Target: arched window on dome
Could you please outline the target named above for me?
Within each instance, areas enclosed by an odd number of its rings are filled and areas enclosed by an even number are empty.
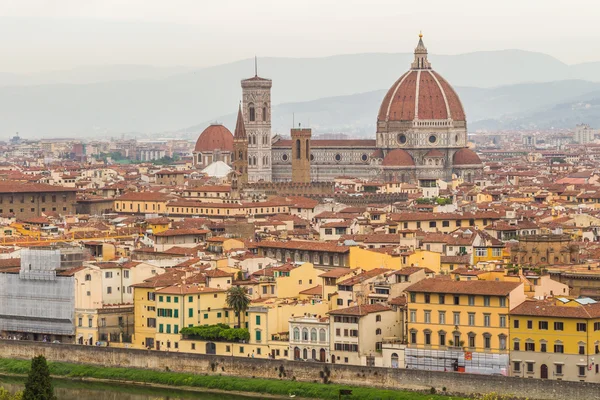
[[[296,142],[296,159],[301,159],[301,143],[299,139],[297,139]]]
[[[249,103],[248,108],[249,106],[249,120],[251,121],[255,121],[256,117],[255,112],[255,108],[253,103]]]

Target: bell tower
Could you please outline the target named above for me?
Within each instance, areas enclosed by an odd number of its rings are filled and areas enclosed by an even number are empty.
[[[232,157],[234,171],[239,174],[238,179],[238,184],[242,185],[248,182],[248,141],[243,118],[241,105],[240,103],[234,135],[234,149]]]
[[[241,81],[242,91],[242,113],[247,137],[248,149],[248,182],[256,182],[261,180],[270,182],[272,178],[271,135],[271,94],[272,80],[258,77],[255,66],[255,76]]]
[[[292,128],[291,130],[292,146],[292,182],[297,183],[311,183],[310,166],[310,149],[311,129]]]

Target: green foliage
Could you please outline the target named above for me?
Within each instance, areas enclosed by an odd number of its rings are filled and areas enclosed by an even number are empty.
[[[241,316],[248,308],[250,303],[250,299],[248,295],[248,289],[244,286],[233,286],[228,289],[227,294],[226,301],[227,305],[231,308],[237,313],[238,317],[238,327],[241,328]]]
[[[152,163],[155,165],[168,165],[173,163],[174,162],[179,160],[179,156],[175,155],[174,157],[165,156],[157,160],[153,160]]]
[[[453,200],[450,198],[441,197],[438,197],[434,198],[419,198],[415,200],[417,204],[429,204],[446,205],[453,204]]]
[[[452,199],[450,198],[437,197],[435,200],[435,202],[439,205],[449,205],[453,203]]]
[[[193,339],[215,341],[237,342],[250,339],[250,335],[248,329],[231,328],[225,324],[216,324],[218,325],[200,326],[182,328],[180,332],[183,335]]]
[[[5,389],[1,387],[0,388],[0,400],[21,400],[23,399],[22,395],[23,396],[22,392],[17,392],[19,393],[12,394]]]
[[[32,359],[31,366],[25,386],[25,389],[23,393],[23,400],[56,400],[56,396],[54,394],[49,369],[45,357],[40,355]]]
[[[408,391],[385,390],[368,387],[352,387],[333,383],[327,384],[296,381],[293,376],[289,375],[287,380],[280,380],[253,378],[241,378],[229,376],[211,375],[197,375],[189,373],[168,372],[127,368],[113,368],[58,362],[50,362],[48,366],[52,375],[70,378],[90,378],[120,381],[124,383],[133,382],[167,385],[181,387],[198,387],[228,391],[262,393],[287,397],[292,394],[299,398],[309,398],[331,400],[338,399],[339,389],[351,389],[353,393],[352,398],[368,400],[384,399],[395,400],[449,400],[447,396]],[[0,371],[13,374],[22,373],[29,369],[29,362],[20,360],[0,359]],[[453,400],[466,400],[459,397],[452,397]]]

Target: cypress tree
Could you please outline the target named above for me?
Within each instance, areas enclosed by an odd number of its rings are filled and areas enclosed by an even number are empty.
[[[54,394],[48,366],[45,357],[41,355],[33,358],[30,371],[25,385],[25,389],[23,393],[23,400],[58,400]]]

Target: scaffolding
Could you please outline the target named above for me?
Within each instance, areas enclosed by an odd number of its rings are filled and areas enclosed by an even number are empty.
[[[14,333],[30,333],[56,335],[74,335],[74,321],[75,293],[74,276],[57,276],[56,271],[61,265],[61,249],[22,249],[21,258],[21,269],[19,274],[0,274],[0,331]]]
[[[405,351],[405,359],[407,368],[424,370],[439,371],[452,371],[481,374],[494,375],[492,374],[505,375],[508,371],[509,359],[508,354],[503,354],[480,352],[468,352],[461,349],[443,350],[435,350],[408,348]]]

